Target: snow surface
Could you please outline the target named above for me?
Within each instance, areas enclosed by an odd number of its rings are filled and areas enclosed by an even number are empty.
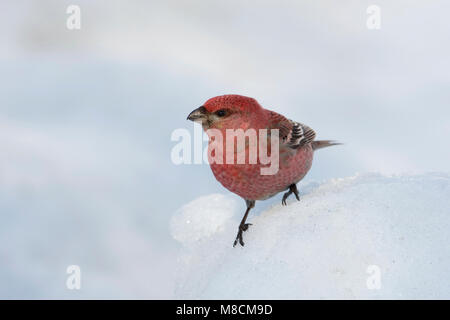
[[[341,179],[335,179],[323,184],[313,183],[299,186],[301,201],[297,202],[292,197],[287,207],[275,205],[261,213],[257,210],[251,213],[247,222],[254,223],[244,235],[245,247],[231,247],[245,207],[244,202],[231,195],[213,194],[199,198],[186,205],[175,214],[171,222],[172,237],[182,243],[175,292],[177,298],[210,299],[228,298],[245,299],[279,299],[312,298],[330,299],[399,298],[450,298],[450,175],[432,174],[409,176],[384,176],[377,174],[367,174]],[[380,271],[380,289],[370,289],[367,284],[377,266]],[[256,208],[264,209],[264,203],[257,201]]]

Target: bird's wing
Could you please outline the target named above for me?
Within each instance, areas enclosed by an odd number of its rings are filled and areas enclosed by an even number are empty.
[[[270,111],[269,116],[269,129],[279,129],[279,134],[281,143],[293,149],[299,148],[307,144],[312,142],[315,138],[315,134],[314,130],[307,126],[301,123],[290,120],[279,114],[274,112]]]

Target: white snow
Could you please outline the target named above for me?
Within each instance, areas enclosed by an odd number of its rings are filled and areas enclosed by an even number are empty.
[[[244,202],[233,195],[212,195],[202,197],[186,205],[175,214],[171,223],[172,236],[183,244],[180,251],[176,292],[176,298],[209,299],[227,298],[246,299],[283,299],[306,298],[335,299],[394,298],[450,298],[450,175],[436,173],[423,175],[384,176],[377,174],[367,174],[341,179],[337,179],[321,184],[316,183],[300,184],[301,201],[297,202],[292,197],[287,207],[276,205],[264,210],[267,205],[263,202],[256,202],[256,210],[250,214],[248,221],[253,224],[244,235],[245,247],[232,247],[239,222],[245,209]],[[380,284],[379,290],[368,285],[373,279]]]

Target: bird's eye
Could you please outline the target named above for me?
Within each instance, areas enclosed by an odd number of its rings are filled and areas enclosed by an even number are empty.
[[[227,110],[225,109],[221,109],[217,111],[216,114],[217,116],[222,117],[226,116],[227,114]]]

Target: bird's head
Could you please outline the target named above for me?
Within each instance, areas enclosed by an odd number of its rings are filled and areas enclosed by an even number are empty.
[[[200,107],[191,112],[187,118],[189,120],[202,123],[204,129],[206,130],[211,128],[218,129],[237,129],[241,128],[245,129],[251,126],[251,122],[257,119],[261,112],[262,108],[256,100],[252,98],[239,95],[225,95],[214,97],[208,100]]]

